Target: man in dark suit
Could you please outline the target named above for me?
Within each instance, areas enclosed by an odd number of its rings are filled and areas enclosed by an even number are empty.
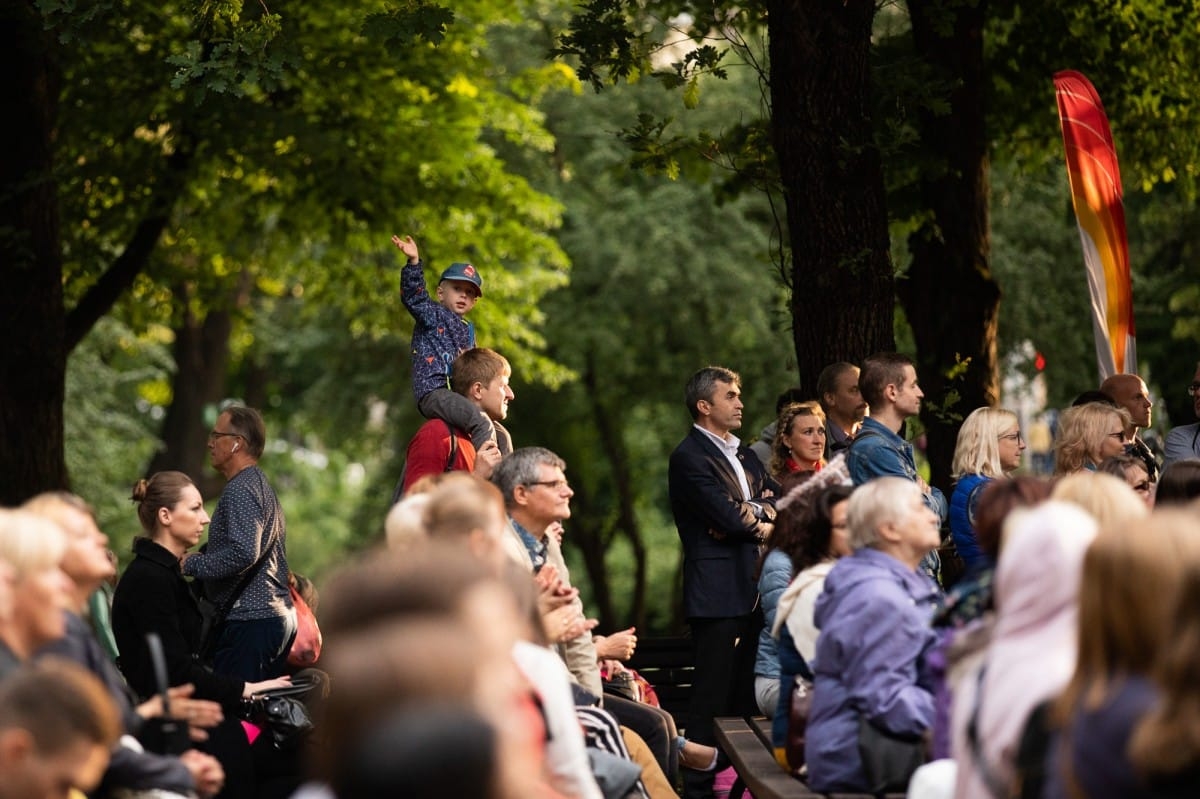
[[[759,459],[731,433],[743,424],[739,375],[722,367],[705,367],[691,377],[685,391],[685,401],[694,421],[693,428],[671,455],[669,465],[669,492],[672,511],[683,549],[684,610],[692,633],[695,669],[688,727],[689,739],[714,745],[713,717],[753,711],[753,664],[758,628],[756,572],[759,548],[772,532],[778,486],[767,474]],[[687,771],[684,782],[686,797],[712,797],[712,772]]]

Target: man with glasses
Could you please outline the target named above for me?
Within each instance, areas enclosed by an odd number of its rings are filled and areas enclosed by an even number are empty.
[[[1144,463],[1151,482],[1155,482],[1158,478],[1159,470],[1157,459],[1149,447],[1138,434],[1138,430],[1148,428],[1151,424],[1151,418],[1153,405],[1146,384],[1139,376],[1132,374],[1116,374],[1105,379],[1100,386],[1100,391],[1112,398],[1117,405],[1126,409],[1130,415],[1131,423],[1125,430],[1128,453],[1138,458]]]
[[[287,655],[297,629],[296,614],[289,595],[285,520],[282,506],[258,463],[265,446],[265,426],[258,410],[236,405],[223,410],[208,437],[211,465],[228,480],[211,518],[208,541],[203,552],[184,555],[182,573],[202,581],[207,597],[220,608],[229,607],[213,650],[213,671],[254,683],[284,674]]]
[[[1164,461],[1164,467],[1175,461],[1187,458],[1200,458],[1200,422],[1174,428],[1167,434],[1164,445],[1165,456]],[[1200,362],[1198,362],[1193,379],[1187,390],[1193,401],[1193,410],[1196,417],[1200,420]]]
[[[760,623],[756,575],[760,547],[773,531],[778,484],[768,476],[760,460],[732,433],[742,425],[741,378],[732,370],[713,366],[699,370],[687,382],[684,399],[694,425],[670,456],[668,475],[670,503],[683,554],[683,609],[691,630],[695,668],[689,714],[688,737],[707,746],[715,744],[712,720],[718,716],[757,712],[753,668]],[[684,797],[710,797],[713,791],[713,772],[686,770],[684,776]]]
[[[501,490],[514,534],[522,546],[516,549],[524,555],[520,562],[536,574],[546,565],[552,565],[565,586],[570,586],[570,577],[558,540],[547,532],[551,524],[570,518],[570,500],[574,493],[564,475],[565,462],[554,453],[542,447],[525,447],[517,449],[501,460],[492,473],[492,482]],[[589,631],[562,644],[560,652],[569,670],[586,690],[597,696],[604,694],[595,647]],[[577,595],[571,600],[581,618],[584,614],[581,601]]]

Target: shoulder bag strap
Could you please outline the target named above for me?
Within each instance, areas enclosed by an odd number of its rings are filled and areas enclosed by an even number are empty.
[[[443,420],[448,432],[450,445],[448,458],[443,472],[450,472],[454,470],[454,466],[458,450],[457,437],[453,428],[450,423]]]
[[[233,591],[218,610],[217,621],[222,623],[247,587],[260,572],[270,551],[277,539],[273,533],[254,564],[241,578]]]

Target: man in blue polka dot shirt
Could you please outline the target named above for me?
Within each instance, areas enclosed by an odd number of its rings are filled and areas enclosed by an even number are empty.
[[[287,655],[297,630],[296,615],[289,595],[285,516],[275,493],[257,462],[265,447],[265,427],[259,411],[242,406],[230,406],[221,413],[207,439],[211,463],[228,481],[210,521],[208,542],[204,552],[188,554],[182,564],[183,574],[202,580],[208,597],[221,608],[228,603],[244,576],[252,571],[254,575],[234,602],[218,635],[213,656],[213,671],[253,682],[276,677],[284,672]]]

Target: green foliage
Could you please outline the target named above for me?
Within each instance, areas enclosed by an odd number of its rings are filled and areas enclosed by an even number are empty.
[[[381,13],[369,14],[363,24],[362,33],[369,39],[378,41],[399,57],[403,48],[411,46],[421,39],[433,45],[441,44],[454,20],[454,12],[447,8],[420,0],[409,0],[400,6]]]
[[[127,556],[131,539],[140,529],[128,496],[157,443],[158,414],[144,395],[146,386],[164,379],[173,367],[170,355],[162,343],[148,336],[140,337],[114,319],[104,319],[73,356],[66,376],[65,453],[73,491],[94,505],[101,528],[109,533],[112,547],[121,557]]]

